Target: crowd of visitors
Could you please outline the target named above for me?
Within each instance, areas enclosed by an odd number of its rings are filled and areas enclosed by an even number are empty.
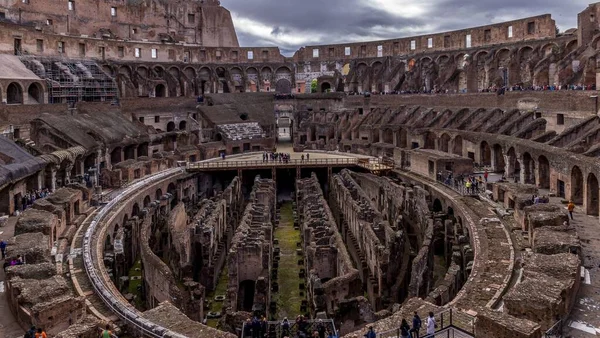
[[[44,189],[27,191],[21,198],[21,210],[16,210],[14,215],[18,216],[20,211],[23,211],[33,205],[34,201],[38,199],[47,197],[50,193],[49,189],[45,188]]]
[[[421,318],[415,310],[412,322],[412,327],[408,324],[407,320],[403,318],[399,327],[400,331],[400,338],[420,338],[421,329],[423,324]],[[433,312],[429,312],[428,316],[425,323],[426,327],[426,335],[422,338],[431,338],[435,337],[435,332],[438,326]],[[376,338],[377,334],[372,326],[370,326],[367,331],[364,335],[365,338]]]
[[[445,175],[441,172],[438,172],[437,176],[437,180],[447,185],[464,194],[470,195],[485,191],[489,175],[488,171],[486,170],[483,175],[459,175],[454,177],[452,172],[450,172]]]
[[[275,152],[264,152],[262,158],[263,162],[272,162],[289,163],[291,156],[289,153]],[[302,155],[302,160],[304,159],[304,155]]]
[[[589,85],[575,84],[567,85],[555,85],[533,86],[525,86],[521,84],[517,85],[504,87],[500,86],[491,86],[487,88],[478,90],[481,93],[496,93],[501,96],[507,92],[520,91],[559,91],[563,90],[582,91],[592,91],[596,90],[596,84]],[[375,95],[396,95],[419,94],[453,94],[468,93],[468,90],[453,90],[437,88],[435,85],[431,90],[424,87],[418,90],[415,89],[411,90],[404,90],[385,92],[379,92],[375,91],[371,92],[349,92],[348,95],[362,95],[366,96]]]
[[[36,328],[35,326],[31,326],[30,330],[29,330],[25,333],[24,338],[47,338],[47,335],[45,331],[41,328]]]

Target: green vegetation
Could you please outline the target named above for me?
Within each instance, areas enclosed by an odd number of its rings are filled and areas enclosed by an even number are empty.
[[[293,318],[302,313],[300,312],[301,302],[306,298],[300,295],[299,284],[305,281],[299,277],[300,270],[304,266],[299,266],[298,261],[303,257],[296,255],[297,243],[301,241],[300,231],[294,229],[293,211],[291,202],[287,202],[281,206],[280,213],[281,219],[278,227],[274,233],[274,238],[278,240],[280,249],[280,257],[278,276],[279,292],[273,295],[273,301],[276,301],[278,312],[276,318],[282,318],[284,317]]]
[[[318,89],[318,83],[317,79],[313,79],[311,82],[311,93],[317,93]]]
[[[128,275],[129,279],[128,293],[129,293],[135,296],[135,304],[136,308],[142,310],[144,309],[144,305],[142,301],[142,293],[141,289],[142,283],[142,267],[141,260],[137,260],[129,271]]]
[[[221,295],[225,296],[227,291],[228,281],[228,276],[227,265],[225,261],[224,266],[219,276],[219,279],[215,289],[207,294],[206,300],[210,305],[208,312],[222,312],[224,303],[222,301],[220,302],[214,300],[215,296]],[[219,319],[207,319],[207,325],[214,328],[217,328]]]

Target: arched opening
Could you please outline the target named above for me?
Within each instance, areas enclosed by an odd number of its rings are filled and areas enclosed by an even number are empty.
[[[515,149],[511,147],[508,151],[506,157],[507,155],[507,160],[506,173],[505,171],[506,177],[515,177],[515,183],[516,181],[516,177],[519,177],[520,167],[517,158]]]
[[[155,88],[155,97],[165,97],[166,95],[166,89],[164,85],[162,84],[157,84]]]
[[[168,186],[167,191],[171,196],[171,208],[174,208],[178,202],[177,189],[174,183],[170,183]]]
[[[435,149],[435,145],[436,141],[435,134],[431,132],[428,132],[426,135],[424,149]]]
[[[550,187],[550,167],[549,160],[543,155],[539,157],[538,162],[538,173],[539,187],[543,189],[549,189]]]
[[[574,166],[571,172],[571,189],[570,193],[571,199],[575,204],[582,204],[584,196],[583,185],[583,176],[582,172],[578,166]]]
[[[186,128],[187,122],[185,121],[181,121],[179,124],[179,130],[183,130],[182,131],[186,130]]]
[[[331,84],[327,82],[323,82],[321,85],[321,93],[323,93],[330,92],[331,90]]]
[[[483,166],[491,166],[491,149],[489,145],[486,141],[483,141],[480,145],[480,165]]]
[[[143,143],[139,145],[137,151],[138,157],[143,156],[148,156],[148,143]]]
[[[40,104],[44,103],[43,96],[43,90],[42,86],[38,83],[31,83],[28,88],[28,92],[29,102],[34,103],[40,103]]]
[[[438,213],[443,211],[443,207],[441,202],[440,200],[436,198],[433,203],[432,207],[432,211],[435,213]]]
[[[168,122],[167,127],[167,132],[171,132],[175,130],[175,124],[172,120],[171,122]]]
[[[292,90],[291,83],[288,79],[281,79],[277,81],[275,86],[276,90],[277,93],[284,94],[290,94]]]
[[[253,302],[254,304],[255,285],[255,281],[251,280],[245,280],[240,283],[239,287],[238,302],[238,310],[240,310],[248,312],[252,312]]]
[[[459,135],[454,138],[453,151],[453,153],[456,155],[463,156],[463,140],[461,136]]]
[[[402,148],[407,148],[407,131],[404,129],[399,129],[397,133],[397,142],[396,146]]]
[[[525,184],[531,184],[535,185],[536,181],[535,180],[535,162],[531,156],[528,152],[525,152],[523,156],[524,183]]]
[[[157,189],[155,193],[155,200],[160,200],[163,195],[162,191],[161,189]]]
[[[592,173],[590,173],[587,179],[586,212],[589,215],[599,216],[599,208],[600,207],[599,202],[600,188],[598,180],[596,176]]]
[[[140,208],[138,203],[135,203],[132,208],[132,212],[131,213],[133,218],[135,216],[139,216],[140,212]],[[148,199],[150,198],[148,197],[147,197]]]
[[[146,196],[145,197],[143,201],[143,207],[146,208],[150,205],[151,201],[150,195],[149,197],[148,195]]]
[[[504,172],[505,168],[505,163],[504,156],[502,148],[499,144],[495,144],[493,148],[493,161],[492,165],[495,172]]]
[[[10,83],[7,88],[7,104],[22,104],[23,102],[23,93],[22,89],[20,85],[16,83]]]
[[[116,147],[111,153],[111,162],[113,165],[118,163],[122,161],[122,148],[120,147]]]
[[[444,133],[440,138],[439,143],[439,150],[443,152],[449,152],[449,146],[451,138],[450,137],[448,134]]]
[[[382,131],[382,142],[389,144],[393,144],[393,131],[390,129],[386,129]]]

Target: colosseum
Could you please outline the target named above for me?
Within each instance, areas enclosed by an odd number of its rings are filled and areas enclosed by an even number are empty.
[[[480,338],[529,338],[592,337],[600,333],[600,121],[598,101],[600,34],[600,3],[591,4],[577,15],[577,27],[560,32],[550,14],[447,32],[377,41],[305,46],[288,58],[276,47],[240,47],[231,13],[216,0],[0,0],[0,235],[4,267],[0,274],[0,337],[22,337],[33,325],[53,337],[109,337],[304,338],[404,338],[403,318],[410,324],[411,337]],[[414,314],[420,315],[422,326],[414,329]]]

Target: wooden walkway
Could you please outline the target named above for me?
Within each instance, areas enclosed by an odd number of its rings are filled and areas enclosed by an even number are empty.
[[[377,159],[343,158],[329,158],[321,159],[300,160],[294,159],[287,161],[273,161],[251,160],[230,161],[226,160],[218,161],[208,161],[188,163],[186,167],[187,171],[192,172],[221,171],[228,170],[259,169],[310,168],[329,167],[327,168],[340,167],[359,167],[374,172],[378,172],[392,170],[394,167],[393,163]]]

